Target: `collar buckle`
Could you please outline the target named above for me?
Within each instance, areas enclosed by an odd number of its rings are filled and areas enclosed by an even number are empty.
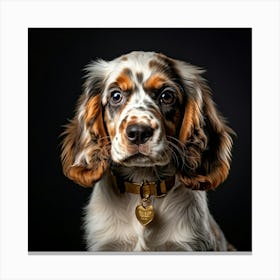
[[[141,198],[144,199],[148,198],[153,194],[152,189],[152,184],[151,184],[148,182],[144,180],[140,186],[139,191]]]
[[[162,198],[162,197],[166,196],[167,192],[174,186],[175,182],[175,178],[174,176],[162,181],[159,180],[155,182],[149,182],[145,180],[144,179],[142,183],[136,183],[124,181],[123,182],[120,178],[113,176],[115,182],[115,186],[119,189],[120,193],[125,193],[125,192],[137,194],[141,194],[140,195],[142,199],[149,198],[150,196],[154,196],[158,198]]]

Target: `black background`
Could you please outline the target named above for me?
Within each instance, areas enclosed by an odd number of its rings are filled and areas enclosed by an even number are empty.
[[[140,50],[161,52],[171,57],[184,60],[207,70],[204,75],[213,91],[213,98],[220,110],[237,134],[234,144],[232,166],[229,177],[217,190],[209,192],[209,207],[216,220],[223,230],[227,238],[240,251],[251,251],[251,229],[252,225],[251,208],[251,66],[251,29],[246,28],[202,29],[50,29],[33,28],[28,30],[28,85],[29,95],[28,138],[29,176],[28,189],[29,193],[28,204],[28,251],[85,251],[85,245],[82,239],[82,221],[83,209],[92,190],[83,188],[68,180],[62,173],[60,161],[60,135],[67,120],[73,117],[77,99],[81,92],[85,65],[95,58],[110,60],[125,53],[135,50]]]

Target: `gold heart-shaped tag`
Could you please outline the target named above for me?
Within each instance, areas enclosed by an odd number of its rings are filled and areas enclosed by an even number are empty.
[[[153,220],[154,216],[154,210],[152,205],[149,205],[145,207],[142,205],[140,205],[136,207],[135,212],[137,218],[140,223],[144,226],[148,225]]]

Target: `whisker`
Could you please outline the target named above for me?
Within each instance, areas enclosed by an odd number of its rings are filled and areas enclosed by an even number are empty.
[[[177,166],[179,166],[179,160],[177,155],[175,151],[173,150],[178,148],[172,143],[167,143],[169,144],[171,144],[167,146],[168,151],[170,151],[173,159],[174,159],[176,167]],[[171,147],[169,146],[173,146],[174,148],[174,149]]]
[[[177,164],[178,167],[180,164],[179,158],[178,156],[179,155],[184,155],[185,153],[184,149],[185,150],[184,146],[180,144],[179,142],[180,146],[177,145],[171,141],[168,140],[168,146],[172,153],[172,155],[174,159]],[[183,156],[180,157],[181,160],[183,165],[184,165],[185,157]],[[172,138],[174,137],[168,137],[171,138],[173,140]],[[178,152],[178,155],[177,154]]]
[[[186,145],[179,140],[171,136],[167,136],[169,147],[172,151],[172,155],[176,165],[176,166],[182,170],[186,168],[190,169],[194,169],[195,165],[191,164],[191,162],[198,162],[200,158],[199,159],[199,155],[196,156],[187,149]]]

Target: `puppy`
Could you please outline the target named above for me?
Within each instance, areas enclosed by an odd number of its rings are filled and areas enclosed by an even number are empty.
[[[203,70],[187,63],[157,53],[140,51],[127,54],[110,61],[98,60],[86,66],[87,73],[84,89],[77,106],[76,114],[65,130],[61,156],[64,174],[79,185],[93,188],[92,196],[86,208],[85,225],[87,248],[91,251],[227,251],[229,247],[224,235],[210,213],[207,204],[206,191],[215,188],[226,179],[229,173],[233,132],[228,126],[216,108],[212,100],[210,90],[202,76]]]

